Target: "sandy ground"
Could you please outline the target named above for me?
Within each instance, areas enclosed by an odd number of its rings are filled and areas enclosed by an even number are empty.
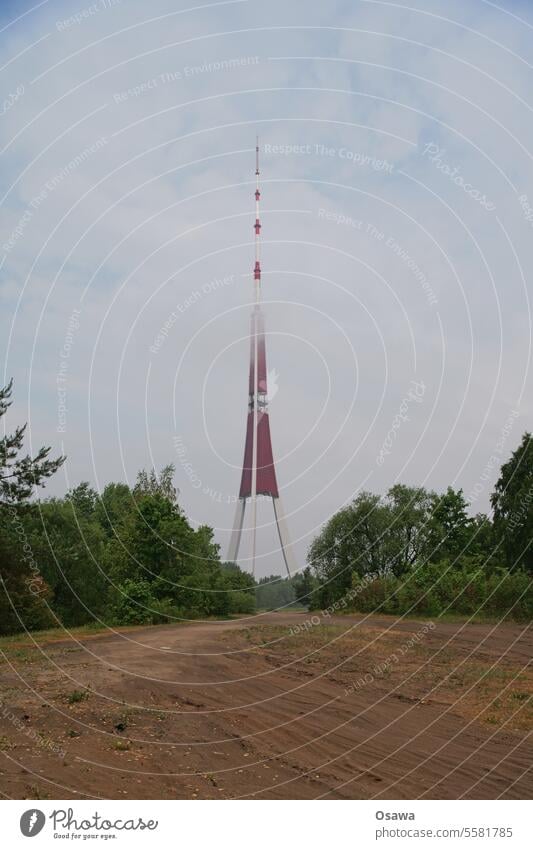
[[[242,621],[152,627],[67,640],[44,640],[35,648],[28,639],[3,645],[0,669],[0,792],[7,798],[271,798],[294,799],[531,798],[533,794],[533,669],[533,634],[529,626],[432,623],[377,617],[337,616],[319,622],[302,613],[273,613]]]

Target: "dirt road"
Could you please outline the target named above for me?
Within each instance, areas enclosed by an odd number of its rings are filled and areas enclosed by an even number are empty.
[[[312,621],[309,614],[277,613],[242,621],[155,627],[61,641],[43,641],[36,649],[29,640],[4,646],[0,674],[0,791],[8,798],[382,798],[529,798],[533,797],[532,676],[533,636],[530,628],[514,624],[468,625],[347,616]]]

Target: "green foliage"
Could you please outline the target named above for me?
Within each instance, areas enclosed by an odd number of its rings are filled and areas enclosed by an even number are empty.
[[[72,505],[72,508],[78,517],[82,517],[86,519],[91,519],[94,515],[95,510],[98,497],[97,493],[91,488],[88,482],[82,482],[75,488],[68,491],[65,497],[65,501]]]
[[[138,497],[145,495],[154,495],[159,496],[173,505],[176,505],[177,499],[177,491],[173,484],[173,480],[175,469],[174,464],[169,464],[161,470],[159,476],[153,468],[148,474],[144,469],[139,472],[134,490],[134,495]]]
[[[58,623],[48,605],[53,594],[41,575],[25,529],[27,518],[27,508],[10,505],[0,507],[0,634],[11,634],[26,630],[38,630],[53,627]]]
[[[229,607],[228,613],[239,614],[251,614],[255,612],[256,608],[256,601],[254,595],[248,592],[233,590],[228,593]]]
[[[69,704],[74,704],[88,699],[89,695],[88,691],[84,690],[73,690],[68,696],[67,700]]]
[[[156,600],[149,582],[145,580],[125,579],[123,583],[118,587],[115,596],[115,600],[110,610],[111,622],[115,624],[153,624],[157,618],[157,613],[154,606]]]
[[[387,517],[379,496],[363,491],[349,506],[342,509],[332,517],[312,543],[309,553],[309,560],[320,584],[318,602],[320,606],[325,607],[344,595],[351,587],[352,573],[364,575],[367,571],[374,571],[388,556],[383,547],[383,535],[386,529]]]
[[[458,564],[448,560],[416,566],[409,574],[400,578],[391,573],[366,581],[359,576],[354,576],[352,592],[352,608],[362,612],[434,617],[451,613],[469,616],[507,617],[520,621],[527,621],[533,619],[533,590],[528,574],[520,570],[512,572],[502,567],[485,570],[477,558],[466,558]]]
[[[30,496],[61,464],[64,458],[48,460],[49,448],[42,448],[33,458],[21,455],[25,427],[0,439],[0,633],[11,634],[26,629],[44,629],[61,623],[70,627],[100,621],[115,625],[172,622],[198,617],[224,617],[304,603],[311,608],[327,608],[339,601],[361,611],[434,616],[449,612],[530,619],[533,615],[533,600],[530,582],[533,565],[533,440],[529,433],[503,468],[492,498],[494,522],[482,515],[470,517],[462,491],[449,488],[442,494],[396,483],[384,497],[364,491],[332,517],[310,546],[308,567],[290,580],[271,575],[257,583],[234,563],[222,563],[210,526],[192,527],[178,503],[171,464],[159,473],[140,471],[133,489],[123,483],[109,483],[100,494],[84,481],[61,497],[30,503]],[[10,406],[11,384],[0,391],[0,419]]]
[[[521,566],[531,573],[533,572],[533,436],[526,432],[519,447],[513,453],[508,462],[503,465],[491,499],[494,515],[494,528],[496,537],[502,544],[508,567],[513,569]]]
[[[118,519],[105,547],[103,560],[106,572],[113,583],[111,610],[113,621],[121,623],[174,621],[178,619],[210,616],[221,617],[255,610],[253,595],[245,590],[250,586],[250,578],[232,564],[223,568],[220,563],[218,546],[214,542],[212,529],[207,526],[192,528],[176,502],[176,492],[171,482],[173,467],[168,465],[161,474],[141,472],[128,502],[120,492]],[[101,499],[115,505],[117,493],[106,488]],[[104,512],[107,527],[110,510]]]
[[[61,466],[66,458],[60,457],[54,460],[47,459],[51,449],[43,446],[32,459],[31,455],[19,456],[22,450],[27,424],[16,428],[12,434],[5,434],[0,440],[0,504],[18,504],[25,501],[29,498],[36,487],[43,486],[48,478]],[[5,415],[12,402],[11,397],[13,380],[8,385],[0,389],[0,419]]]
[[[116,535],[116,529],[121,525],[125,518],[132,509],[134,504],[133,495],[131,490],[125,483],[109,483],[104,489],[98,498],[95,504],[94,517],[109,538]]]
[[[255,591],[257,608],[267,610],[274,610],[287,607],[295,602],[296,596],[291,581],[287,578],[285,579],[275,575],[271,575],[260,579]]]
[[[7,504],[0,514],[0,551],[4,589],[8,591],[12,605],[4,592],[0,633],[12,633],[24,628],[41,629],[62,623],[68,627],[98,621],[114,625],[174,622],[189,618],[250,613],[255,610],[254,581],[233,564],[222,567],[212,529],[205,525],[193,530],[176,501],[177,493],[172,484],[173,466],[166,466],[161,474],[141,472],[133,489],[123,484],[108,484],[100,496],[84,481],[60,499],[54,498],[16,508],[16,523],[11,516],[16,507]]]
[[[255,582],[249,573],[242,571],[238,565],[230,562],[222,563],[221,572],[221,586],[225,588],[225,594],[228,607],[228,613],[242,614],[253,613],[256,607],[255,591]]]
[[[410,487],[397,483],[388,492],[384,502],[387,525],[382,534],[388,557],[387,562],[380,564],[380,568],[390,568],[397,576],[407,572],[417,560],[428,555],[431,547],[431,528],[438,499],[434,493],[429,492],[422,487]]]
[[[431,516],[429,522],[428,547],[428,555],[432,561],[438,562],[444,558],[453,558],[461,556],[466,550],[472,550],[472,546],[476,544],[474,537],[476,521],[467,515],[467,503],[464,497],[462,490],[454,491],[452,487],[448,487],[445,493],[440,496],[433,494],[431,500]]]
[[[26,526],[30,510],[27,503],[35,488],[42,485],[65,462],[63,457],[53,460],[49,459],[50,448],[42,447],[35,456],[21,456],[26,428],[25,424],[16,428],[12,434],[5,433],[0,440],[0,633],[7,634],[26,629],[36,629],[50,627],[56,623],[48,603],[51,596],[50,589],[43,578],[33,552]],[[11,406],[12,381],[5,387],[0,389],[0,420]]]
[[[308,558],[321,586],[316,596],[320,607],[327,607],[347,594],[352,585],[352,576],[388,571],[399,576],[410,569],[415,561],[424,555],[435,541],[436,527],[429,524],[436,496],[421,488],[413,488],[398,484],[389,490],[385,498],[364,491],[349,505],[334,515],[311,545]]]
[[[364,492],[330,519],[310,547],[308,558],[318,584],[311,594],[310,607],[326,608],[346,598],[352,609],[398,614],[439,615],[447,612],[472,615],[477,612],[490,616],[505,615],[524,620],[533,615],[533,594],[527,582],[527,571],[532,571],[533,501],[533,445],[530,435],[526,434],[520,447],[503,467],[492,501],[494,508],[494,524],[485,515],[469,516],[463,492],[450,487],[442,494],[397,484],[384,497]],[[505,556],[501,554],[499,542],[503,544]],[[510,572],[504,568],[506,564],[516,571]]]
[[[314,609],[318,606],[316,596],[319,585],[317,579],[308,565],[303,571],[292,577],[292,586],[294,591],[296,603]]]
[[[27,532],[41,574],[52,592],[53,608],[62,622],[68,626],[84,624],[105,616],[106,598],[110,585],[102,568],[102,561],[104,552],[105,534],[94,518],[83,510],[78,510],[70,494],[64,499],[51,499],[34,506],[26,524]]]

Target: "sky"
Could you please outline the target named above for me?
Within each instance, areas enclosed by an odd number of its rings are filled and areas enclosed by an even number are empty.
[[[472,513],[486,511],[499,468],[532,425],[531,274],[533,255],[533,10],[529,3],[356,1],[323,3],[240,0],[208,3],[120,0],[45,2],[1,4],[1,45],[0,294],[3,382],[14,377],[14,400],[6,426],[28,420],[28,450],[47,444],[69,459],[45,490],[55,496],[86,479],[99,491],[110,481],[134,482],[139,469],[175,463],[180,502],[194,526],[210,524],[225,557],[238,493],[246,424],[249,314],[252,301],[255,141],[258,134],[262,176],[263,300],[267,331],[271,428],[279,482],[298,566],[304,568],[309,544],[332,514],[363,490],[384,493],[398,481],[441,491],[449,485],[463,489]],[[270,503],[260,502],[257,575],[283,573]],[[241,566],[250,567],[250,531],[243,539]]]

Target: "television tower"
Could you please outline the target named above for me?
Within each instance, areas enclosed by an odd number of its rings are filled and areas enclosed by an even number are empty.
[[[294,560],[276,477],[271,440],[268,407],[266,353],[264,321],[261,305],[261,270],[260,247],[261,224],[260,220],[259,143],[257,138],[256,142],[255,239],[255,262],[253,271],[254,291],[255,298],[251,316],[250,358],[247,424],[242,475],[233,529],[228,552],[228,561],[237,562],[241,540],[247,500],[251,501],[252,515],[252,575],[255,575],[257,527],[257,496],[271,497],[282,554],[289,578],[295,570]]]

